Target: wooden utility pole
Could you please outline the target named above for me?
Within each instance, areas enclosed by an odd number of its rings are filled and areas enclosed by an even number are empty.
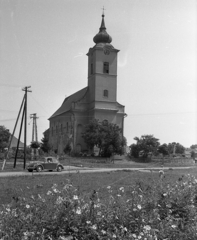
[[[31,90],[27,90],[32,86],[27,86],[21,90],[25,91],[25,105],[24,107],[25,111],[25,115],[24,130],[24,163],[23,167],[25,170],[26,164],[26,144],[27,128],[27,92],[32,92]]]
[[[23,120],[25,116],[24,127],[24,166],[23,166],[25,170],[26,164],[26,145],[27,127],[27,92],[32,92],[31,90],[27,90],[32,86],[27,86],[21,90],[25,92],[21,105],[17,118],[12,135],[11,135],[8,147],[8,150],[2,166],[2,169],[3,171],[8,157],[11,144],[13,138],[18,122],[21,112],[23,106],[23,111],[22,116],[20,129],[19,134],[17,145],[16,151],[15,155],[14,168],[16,167],[16,162],[17,156],[20,140],[22,130]]]
[[[16,128],[20,114],[25,100],[25,96],[24,96],[21,104],[19,112],[17,118],[13,131],[12,135],[10,137],[8,148],[8,150],[2,166],[2,170],[4,170],[5,165],[9,155],[10,148],[12,141],[13,137],[15,133]]]

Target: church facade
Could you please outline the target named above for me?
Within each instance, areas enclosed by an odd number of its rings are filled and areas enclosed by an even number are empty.
[[[113,38],[106,32],[105,22],[103,13],[99,32],[93,39],[95,45],[91,48],[89,50],[87,54],[88,58],[88,85],[84,88],[66,98],[65,99],[60,107],[49,119],[50,124],[49,131],[49,142],[53,150],[59,154],[63,153],[65,146],[69,143],[72,149],[76,152],[87,150],[87,147],[83,140],[81,134],[84,130],[84,126],[94,119],[99,119],[100,122],[106,120],[111,123],[117,124],[121,128],[123,133],[124,127],[125,107],[117,102],[117,59],[119,50],[113,47],[111,43]]]

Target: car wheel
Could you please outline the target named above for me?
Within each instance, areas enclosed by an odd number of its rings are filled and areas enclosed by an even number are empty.
[[[41,172],[43,170],[42,166],[38,166],[36,169],[37,172]]]
[[[32,169],[28,169],[29,172],[33,172],[33,170]]]
[[[62,167],[61,166],[57,166],[57,171],[60,172],[62,171]]]

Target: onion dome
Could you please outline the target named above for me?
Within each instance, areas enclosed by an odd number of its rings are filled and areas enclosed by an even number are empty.
[[[95,35],[95,38],[94,36],[93,40],[96,44],[101,43],[110,43],[112,42],[112,38],[111,37],[106,31],[106,29],[104,19],[104,14],[102,14],[102,20],[100,30],[99,28],[99,33]]]

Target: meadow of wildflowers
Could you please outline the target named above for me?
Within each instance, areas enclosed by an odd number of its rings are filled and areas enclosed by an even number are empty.
[[[30,239],[35,240],[43,240],[47,239],[52,240],[78,240],[82,239],[101,240],[115,239],[124,240],[135,240],[139,239],[144,240],[193,240],[197,239],[197,179],[191,175],[180,176],[174,184],[164,184],[165,178],[165,173],[161,171],[157,173],[158,175],[158,181],[151,183],[140,181],[115,188],[115,184],[100,187],[100,190],[92,190],[89,194],[82,192],[68,179],[58,184],[54,183],[51,187],[39,193],[23,197],[22,195],[8,204],[3,204],[0,209],[0,240],[26,240]],[[101,188],[105,188],[105,195],[104,197]]]

